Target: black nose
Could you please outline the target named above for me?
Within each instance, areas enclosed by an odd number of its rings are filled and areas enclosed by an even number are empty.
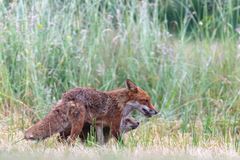
[[[150,113],[153,115],[156,115],[158,112],[156,110],[152,109],[151,111],[150,109]]]
[[[136,124],[132,126],[132,129],[136,129],[139,125],[141,123],[137,122]]]

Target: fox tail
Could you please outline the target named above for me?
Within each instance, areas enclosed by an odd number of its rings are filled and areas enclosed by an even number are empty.
[[[41,140],[46,138],[49,137],[54,134],[62,131],[69,125],[67,119],[66,113],[63,109],[59,109],[62,107],[57,107],[59,105],[66,105],[63,103],[58,103],[57,106],[51,111],[49,113],[43,120],[41,120],[34,125],[28,129],[26,131],[24,135],[24,139],[29,140]],[[63,106],[62,108],[64,108]]]

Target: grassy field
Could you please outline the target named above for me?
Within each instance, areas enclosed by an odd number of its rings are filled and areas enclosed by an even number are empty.
[[[19,157],[23,159],[30,153],[29,159],[37,156],[41,159],[45,159],[54,153],[51,159],[64,158],[73,159],[81,156],[91,159],[95,156],[99,159],[118,157],[120,159],[127,157],[131,159],[147,158],[152,159],[197,159],[239,159],[240,146],[240,67],[239,63],[240,55],[240,39],[236,29],[239,23],[240,5],[239,0],[217,0],[213,2],[208,0],[173,0],[125,1],[115,0],[101,1],[73,0],[69,1],[45,0],[40,1],[34,0],[0,0],[0,143],[0,158],[14,158]],[[160,114],[148,120],[136,112],[135,117],[142,123],[139,128],[125,136],[125,147],[112,141],[108,146],[100,147],[91,141],[84,145],[79,142],[75,147],[66,146],[56,142],[56,137],[52,137],[45,141],[37,143],[23,141],[17,142],[23,135],[24,130],[46,115],[54,103],[60,98],[62,93],[73,87],[82,86],[88,86],[103,90],[108,90],[124,86],[125,78],[129,78],[151,95],[153,103],[160,110]]]

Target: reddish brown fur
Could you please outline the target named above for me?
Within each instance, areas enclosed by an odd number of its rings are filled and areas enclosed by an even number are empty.
[[[95,123],[101,125],[110,127],[112,135],[118,139],[120,135],[119,130],[120,124],[122,117],[122,111],[128,101],[137,101],[151,108],[153,107],[151,104],[149,95],[145,91],[138,87],[133,83],[129,80],[127,80],[127,88],[123,88],[104,92],[89,88],[75,88],[70,90],[63,95],[61,100],[61,104],[56,106],[44,119],[26,131],[25,139],[39,139],[39,137],[45,138],[55,133],[63,131],[70,126],[71,130],[70,139],[74,141],[76,137],[80,134],[84,123]],[[70,102],[74,103],[70,105],[65,105]],[[32,137],[28,136],[34,133]],[[45,136],[41,136],[42,133]],[[75,103],[76,105],[72,105]]]
[[[85,115],[85,108],[82,104],[78,103],[73,103],[72,101],[66,102],[60,101],[49,113],[44,119],[38,122],[33,126],[28,129],[25,133],[25,139],[29,139],[38,140],[44,139],[56,133],[62,132],[63,131],[72,126],[74,126],[74,131],[82,129],[83,125],[81,122],[79,117],[84,117]],[[79,134],[75,135],[74,133],[73,137],[76,138]]]

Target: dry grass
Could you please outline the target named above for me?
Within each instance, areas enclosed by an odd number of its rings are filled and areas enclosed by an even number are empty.
[[[9,147],[7,151],[0,155],[1,160],[2,158],[10,159],[137,159],[135,160],[144,159],[203,159],[217,159],[221,160],[234,159],[239,159],[240,157],[237,153],[231,150],[227,150],[224,148],[213,148],[209,149],[203,148],[197,147],[199,148],[188,148],[187,150],[181,149],[175,149],[163,147],[158,146],[149,148],[143,148],[140,146],[132,150],[128,150],[126,149],[120,150],[114,146],[110,147],[99,147],[87,148],[83,146],[76,146],[72,148],[64,146],[60,146],[57,148],[36,148],[34,149],[30,148],[29,144],[24,144],[27,146],[17,146],[18,150],[16,151],[15,147]],[[23,150],[20,148],[24,148]]]
[[[199,133],[198,137],[199,141],[197,145],[193,141],[194,137],[189,133],[181,133],[180,128],[181,122],[175,121],[170,122],[158,118],[154,118],[149,121],[142,120],[141,126],[137,129],[124,136],[125,145],[123,146],[118,144],[113,140],[105,146],[99,146],[93,143],[91,145],[87,144],[83,144],[79,142],[73,147],[56,142],[56,135],[44,141],[39,142],[27,141],[23,140],[18,142],[23,136],[23,132],[17,124],[19,123],[14,122],[15,125],[9,125],[9,120],[5,119],[1,120],[0,145],[0,159],[75,159],[79,158],[84,159],[151,159],[185,159],[189,160],[196,159],[217,159],[221,160],[230,159],[238,159],[240,158],[239,154],[235,151],[233,139],[227,143],[220,137],[209,137],[207,138],[201,135],[201,128],[198,129]],[[25,125],[29,127],[29,124]],[[14,121],[18,119],[13,119]]]

